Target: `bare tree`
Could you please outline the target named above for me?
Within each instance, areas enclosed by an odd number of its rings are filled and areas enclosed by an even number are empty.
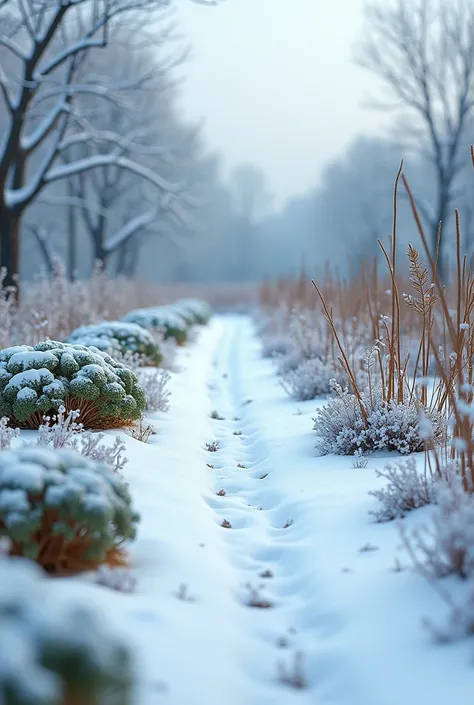
[[[423,216],[429,228],[433,250],[435,248],[439,223],[445,224],[455,195],[456,179],[467,162],[468,148],[467,131],[471,129],[474,104],[474,0],[380,0],[366,5],[366,26],[357,61],[376,74],[388,90],[389,95],[386,102],[378,102],[378,107],[408,111],[410,119],[404,125],[404,134],[412,137],[412,143],[431,164],[436,176],[436,193],[433,207],[423,207]],[[440,274],[443,274],[443,257],[440,257]]]
[[[134,174],[150,184],[157,192],[156,203],[161,207],[170,204],[181,189],[181,185],[169,182],[150,167],[144,166],[133,158],[133,139],[116,131],[98,134],[91,126],[87,115],[81,112],[79,99],[88,96],[97,101],[120,104],[118,96],[125,86],[119,80],[112,84],[101,82],[93,74],[79,80],[78,73],[88,54],[107,47],[119,19],[126,17],[138,27],[152,26],[156,12],[168,6],[170,0],[0,0],[0,47],[15,64],[8,72],[0,68],[0,94],[8,114],[7,128],[0,138],[0,265],[7,268],[6,285],[18,285],[21,221],[26,210],[49,185],[103,167],[115,167]],[[89,145],[94,143],[107,144],[107,149],[62,163],[62,157],[76,145]],[[133,226],[129,223],[122,226],[124,230]],[[198,4],[213,4],[198,0]]]

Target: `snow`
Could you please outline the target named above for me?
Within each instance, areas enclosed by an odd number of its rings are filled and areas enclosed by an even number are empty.
[[[12,376],[4,390],[15,389],[20,392],[22,388],[28,385],[32,385],[39,388],[40,387],[54,382],[54,375],[47,368],[42,368],[38,369],[30,369],[16,374]]]
[[[138,660],[137,705],[219,705],[289,705],[297,702],[303,705],[465,705],[473,686],[472,641],[437,646],[421,623],[424,616],[442,622],[449,609],[423,577],[408,569],[396,522],[378,524],[368,513],[379,505],[368,493],[381,485],[374,471],[399,456],[393,453],[370,455],[366,468],[354,468],[352,456],[316,456],[312,416],[323,401],[293,402],[280,386],[273,361],[262,358],[260,344],[247,317],[217,317],[200,332],[196,342],[179,351],[179,372],[170,375],[171,407],[167,415],[157,411],[146,418],[157,430],[146,445],[121,432],[129,462],[123,471],[140,518],[137,540],[130,546],[130,571],[137,581],[133,592],[112,589],[87,577],[50,581],[50,594],[80,596],[103,613],[108,623],[126,637]],[[290,672],[298,652],[308,688],[297,691],[278,681],[278,663]],[[412,511],[404,521],[411,528],[429,518],[432,506]],[[247,606],[256,589],[260,598],[273,604],[265,610]],[[220,444],[217,452],[206,451],[205,446],[215,440]],[[451,577],[446,584],[456,590],[460,585]],[[397,557],[403,569],[393,569]],[[214,409],[220,418],[210,418]],[[232,528],[221,527],[226,520]]]
[[[158,306],[160,307],[150,308],[136,309],[129,312],[123,319],[126,322],[133,322],[144,327],[172,326],[178,330],[185,331],[187,326],[186,322],[172,306]]]

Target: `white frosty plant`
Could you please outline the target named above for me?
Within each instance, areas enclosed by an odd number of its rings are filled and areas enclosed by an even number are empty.
[[[430,522],[414,530],[410,534],[402,527],[402,533],[404,544],[414,563],[426,577],[432,579],[441,577],[454,573],[463,578],[474,578],[474,496],[465,490],[456,467],[452,465],[446,480],[438,480],[434,487],[433,501],[436,505],[433,510]]]
[[[49,417],[44,417],[44,422],[38,429],[37,445],[45,447],[51,447],[55,449],[64,448],[76,451],[82,455],[109,466],[114,472],[120,473],[129,460],[124,454],[126,447],[124,442],[117,436],[112,445],[104,442],[105,434],[85,431],[82,425],[76,421],[81,413],[77,410],[70,411],[67,415],[64,406],[60,406],[57,414]]]
[[[0,450],[7,449],[11,447],[11,443],[13,439],[19,436],[20,429],[16,428],[12,428],[8,426],[9,420],[7,417],[2,417],[0,420]]]
[[[383,479],[387,482],[383,488],[369,491],[369,495],[374,497],[382,504],[379,508],[369,511],[369,514],[374,516],[377,522],[384,522],[404,517],[407,512],[433,502],[434,480],[428,469],[421,472],[417,470],[416,458],[410,457],[396,462],[387,464],[383,471],[376,470],[377,477]]]
[[[300,365],[306,361],[317,359],[323,361],[327,360],[327,352],[324,345],[324,336],[322,336],[319,322],[315,317],[314,311],[294,311],[291,313],[288,325],[288,337],[291,342],[291,345],[283,356],[281,356],[278,362],[278,373],[284,375],[296,370]],[[328,379],[335,376],[334,371]]]
[[[295,369],[282,374],[281,384],[287,393],[296,400],[301,401],[310,400],[320,396],[328,394],[333,389],[335,381],[343,383],[344,379],[342,371],[336,370],[333,364],[329,361],[325,362],[317,358],[304,360]]]
[[[169,404],[170,392],[168,388],[168,384],[171,378],[170,374],[165,370],[160,369],[158,370],[145,370],[138,373],[141,384],[145,391],[146,403],[146,409],[149,411],[158,411],[167,412],[169,409]]]
[[[334,388],[337,396],[321,408],[317,409],[313,427],[318,436],[316,447],[320,454],[352,455],[358,450],[364,452],[387,451],[396,451],[402,454],[410,454],[424,449],[426,437],[426,421],[429,419],[433,444],[440,444],[446,437],[446,424],[443,416],[435,412],[423,411],[423,421],[420,429],[420,417],[421,407],[415,399],[410,403],[399,403],[395,400],[384,402],[381,390],[363,391],[360,402],[355,395],[342,389],[337,383]],[[365,419],[362,413],[361,404],[365,410]]]

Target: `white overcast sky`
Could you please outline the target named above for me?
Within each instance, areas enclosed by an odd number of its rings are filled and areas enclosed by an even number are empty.
[[[223,154],[227,169],[240,162],[252,162],[265,170],[278,207],[288,198],[314,186],[326,162],[342,151],[355,134],[376,132],[387,118],[363,105],[365,99],[377,90],[378,84],[374,76],[353,64],[354,49],[362,23],[362,0],[226,0],[217,8],[204,8],[183,0],[178,5],[181,26],[193,47],[193,57],[186,67],[187,79],[183,87],[184,108],[191,118],[204,118],[206,138],[209,144]]]

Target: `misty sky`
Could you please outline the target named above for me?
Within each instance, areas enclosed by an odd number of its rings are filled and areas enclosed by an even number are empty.
[[[386,117],[363,106],[364,99],[375,93],[378,84],[374,76],[353,64],[354,47],[362,24],[362,0],[226,0],[218,8],[203,8],[183,0],[179,4],[181,25],[193,46],[193,58],[186,67],[187,80],[183,87],[185,108],[192,118],[205,118],[205,132],[209,143],[223,153],[227,166],[250,161],[262,167],[268,175],[278,205],[288,198],[315,185],[325,163],[343,149],[356,133],[379,131]]]

